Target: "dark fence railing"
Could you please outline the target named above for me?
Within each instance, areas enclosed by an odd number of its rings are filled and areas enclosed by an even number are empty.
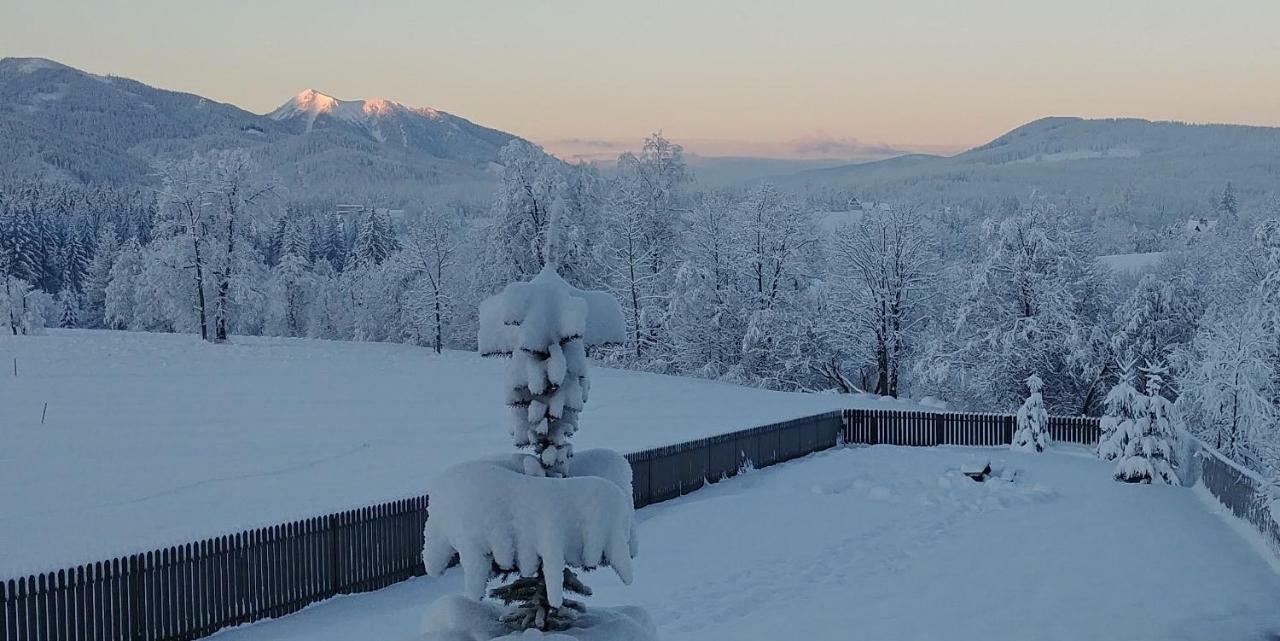
[[[1006,445],[1012,442],[1016,421],[1014,415],[971,413],[845,409],[846,423],[845,441],[850,443],[919,446],[947,445],[988,446]],[[1089,445],[1096,444],[1100,432],[1099,419],[1088,417],[1067,417],[1051,416],[1049,420],[1049,433],[1053,441]]]
[[[424,573],[421,557],[423,529],[428,516],[428,497],[419,497],[207,540],[0,583],[0,641],[177,641],[205,637],[224,627],[282,616],[335,595],[375,590]],[[680,497],[751,467],[766,467],[836,446],[841,441],[860,444],[997,446],[1011,443],[1015,417],[995,414],[852,409],[830,412],[626,455],[632,467],[636,508]],[[1234,511],[1266,531],[1266,522],[1250,501],[1259,489],[1253,479],[1224,461],[1204,456],[1201,475],[1208,489]],[[1099,437],[1097,418],[1050,417],[1050,435],[1055,441],[1090,445]],[[1280,533],[1270,520],[1271,536],[1280,554]]]
[[[422,573],[421,540],[427,514],[427,498],[423,496],[211,539],[0,583],[0,641],[165,640],[198,639],[225,627],[281,616],[339,594],[375,590]]]
[[[1280,558],[1280,515],[1272,513],[1270,493],[1262,480],[1255,474],[1249,472],[1227,460],[1224,456],[1204,444],[1196,454],[1200,483],[1237,517],[1243,519],[1255,527],[1275,555]]]

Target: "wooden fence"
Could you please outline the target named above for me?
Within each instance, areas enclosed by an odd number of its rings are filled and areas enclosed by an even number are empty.
[[[1016,421],[1015,416],[999,414],[850,409],[844,411],[846,424],[845,441],[850,443],[919,446],[947,445],[986,446],[1006,445],[1012,442]],[[1049,420],[1049,433],[1053,441],[1090,445],[1097,442],[1100,432],[1099,419],[1088,417],[1067,417],[1051,416]]]
[[[175,641],[202,638],[224,627],[282,616],[338,594],[375,590],[424,573],[421,558],[423,528],[428,517],[427,496],[408,499],[81,566],[0,583],[0,641]],[[998,446],[1011,442],[1015,418],[1010,415],[853,409],[836,411],[626,455],[632,467],[635,506],[640,507],[676,498],[738,473],[747,466],[765,467],[836,446],[841,441],[862,444]],[[1207,487],[1236,513],[1269,530],[1280,554],[1280,530],[1249,505],[1258,488],[1251,477],[1223,460],[1204,458],[1202,475]],[[1050,417],[1050,434],[1055,441],[1092,445],[1099,435],[1097,418]]]
[[[339,594],[375,590],[422,573],[421,540],[427,514],[426,496],[240,533],[0,583],[0,641],[179,640],[203,638],[222,628],[292,613],[307,605]]]

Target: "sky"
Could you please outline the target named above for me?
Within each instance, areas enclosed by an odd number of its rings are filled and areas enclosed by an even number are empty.
[[[778,153],[842,153],[875,146],[944,151],[981,144],[1018,125],[1044,116],[1129,117],[1280,126],[1280,0],[1023,0],[909,1],[599,0],[372,2],[313,0],[129,0],[0,0],[0,56],[40,56],[100,74],[113,74],[266,112],[308,87],[345,99],[384,98],[415,106],[431,106],[550,145],[594,146],[636,140],[657,129],[673,140],[693,140],[704,149],[773,149]]]

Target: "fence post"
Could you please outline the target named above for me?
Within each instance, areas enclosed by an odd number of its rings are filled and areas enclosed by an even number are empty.
[[[945,439],[944,418],[942,413],[936,413],[933,415],[934,429],[934,444],[939,445],[944,444]]]
[[[129,607],[131,623],[131,636],[134,640],[139,641],[145,638],[145,630],[143,618],[142,580],[141,557],[135,554],[128,557],[127,569],[129,580]]]
[[[867,415],[869,419],[868,426],[868,441],[870,445],[874,445],[878,443],[879,437],[879,427],[878,412],[872,411]]]
[[[331,575],[327,593],[327,597],[332,597],[338,595],[341,584],[339,566],[339,560],[340,556],[339,551],[338,535],[339,531],[338,523],[340,519],[338,514],[331,514],[326,517],[329,532],[330,546],[329,552]]]

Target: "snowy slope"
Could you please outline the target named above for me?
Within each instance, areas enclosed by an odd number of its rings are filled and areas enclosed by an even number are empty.
[[[0,337],[0,560],[0,578],[60,566],[423,493],[429,480],[450,463],[511,450],[501,384],[505,362],[460,352],[433,358],[428,350],[402,345],[283,339],[240,339],[218,347],[184,335],[54,330],[44,337]],[[708,381],[597,368],[576,446],[638,450],[824,411],[854,402],[850,397],[769,392]],[[18,359],[19,376],[12,377],[13,358]],[[49,406],[43,426],[40,419],[44,402]]]
[[[1140,119],[1092,119],[1053,117],[1036,120],[1016,128],[983,145],[952,157],[912,155],[885,160],[805,171],[774,179],[785,187],[822,186],[851,188],[863,199],[948,205],[970,204],[985,212],[1001,198],[1025,199],[1033,188],[1054,197],[1067,196],[1083,210],[1103,202],[1099,212],[1144,227],[1169,225],[1188,215],[1207,215],[1229,180],[1244,200],[1265,203],[1275,188],[1275,159],[1280,140],[1280,128],[1250,126],[1149,121]],[[1112,207],[1124,195],[1124,207]]]
[[[764,641],[905,640],[1006,641],[1041,640],[1150,641],[1272,638],[1280,629],[1280,576],[1189,490],[1181,487],[1124,485],[1110,481],[1110,466],[1070,447],[1041,456],[965,448],[905,448],[880,446],[830,451],[739,477],[639,512],[640,556],[635,559],[635,583],[626,587],[605,571],[588,576],[596,605],[636,604],[650,611],[665,641]],[[461,590],[460,570],[438,579],[418,579],[371,594],[333,600],[287,618],[220,633],[228,641],[346,641],[407,641],[415,638],[420,615],[431,600]],[[958,468],[977,457],[990,457],[994,469],[1018,469],[1014,482],[975,483],[959,475]]]

